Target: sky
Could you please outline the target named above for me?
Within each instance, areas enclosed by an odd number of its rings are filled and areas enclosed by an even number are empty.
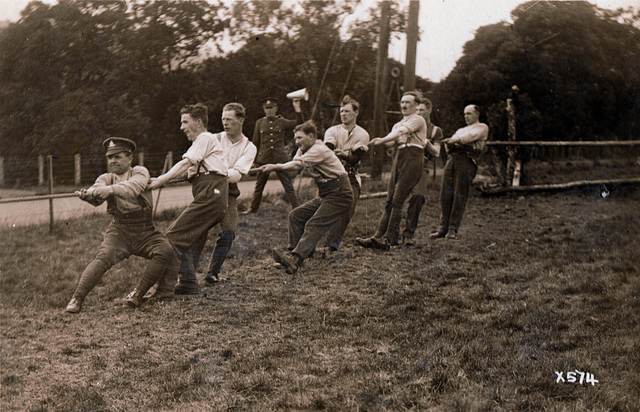
[[[474,38],[476,30],[480,27],[504,21],[510,22],[510,12],[526,0],[420,0],[419,26],[422,33],[417,49],[416,75],[438,83],[454,68],[456,61],[461,57],[464,44]],[[0,20],[9,20],[13,22],[19,20],[21,10],[28,4],[30,0],[0,0]],[[631,6],[640,11],[640,0],[591,0],[590,2],[601,8],[615,10],[621,7],[626,8]],[[390,44],[389,57],[404,63],[406,52],[406,43],[403,38]],[[368,6],[380,0],[363,0],[363,5]],[[51,4],[56,0],[43,0],[43,2]]]
[[[504,21],[511,22],[510,12],[526,0],[420,0],[419,21],[421,36],[417,49],[416,74],[432,81],[437,82],[446,77],[462,54],[464,44],[474,38],[476,30],[480,27]],[[640,11],[640,0],[591,0],[589,2],[601,8],[614,10],[631,6]],[[405,62],[406,48],[406,43],[405,39],[390,46],[389,56],[401,62]]]

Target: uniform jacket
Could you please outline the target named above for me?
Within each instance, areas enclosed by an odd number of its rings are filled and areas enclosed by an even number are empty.
[[[153,203],[151,191],[145,191],[150,177],[148,170],[142,166],[135,166],[122,175],[118,175],[113,173],[106,173],[98,177],[92,188],[107,186],[112,186],[114,193],[107,200],[108,205],[107,210],[109,214],[116,216],[151,208]],[[104,202],[97,199],[91,199],[87,201],[96,207]]]
[[[263,117],[256,122],[252,142],[256,146],[258,153],[256,159],[256,163],[261,164],[266,164],[283,163],[289,160],[285,147],[285,133],[291,133],[292,129],[297,125],[297,121],[286,119],[279,115],[274,118]]]

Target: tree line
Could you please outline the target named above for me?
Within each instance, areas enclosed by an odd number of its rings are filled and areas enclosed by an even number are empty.
[[[510,94],[513,85],[517,85],[530,111],[522,114],[538,124],[525,131],[523,138],[543,140],[628,140],[640,133],[640,74],[637,68],[640,64],[640,10],[607,11],[583,1],[577,2],[526,2],[512,11],[513,24],[499,23],[479,28],[474,39],[465,44],[463,55],[447,78],[435,87],[434,95],[442,109],[444,126],[450,125],[466,103],[476,103],[484,107],[495,139],[507,139],[504,124],[504,102]]]
[[[380,9],[373,8],[354,24],[348,18],[361,3],[355,0],[337,2],[311,1],[296,3],[250,1],[222,2],[200,0],[185,2],[114,0],[62,0],[53,6],[34,1],[23,10],[21,20],[0,31],[0,151],[5,157],[81,153],[92,159],[102,156],[101,141],[108,136],[125,136],[135,140],[148,153],[164,153],[170,150],[180,153],[190,145],[179,130],[179,110],[185,103],[204,102],[211,110],[210,130],[221,130],[219,115],[224,104],[235,100],[247,106],[244,134],[251,136],[255,121],[262,116],[261,98],[278,96],[283,115],[293,118],[285,93],[307,86],[312,97],[305,107],[307,116],[313,115],[321,130],[337,122],[336,107],[344,93],[361,101],[360,123],[371,131]],[[585,2],[527,2],[512,11],[513,24],[500,23],[480,28],[449,76],[438,84],[419,78],[416,85],[435,103],[434,121],[450,134],[463,123],[462,108],[471,101],[483,107],[496,138],[500,138],[504,101],[515,83],[531,104],[540,139],[582,139],[637,136],[640,93],[640,32],[636,26],[640,18],[628,11],[609,12]],[[404,31],[406,1],[392,1],[391,31],[396,34]],[[398,120],[398,115],[390,115],[389,125]]]

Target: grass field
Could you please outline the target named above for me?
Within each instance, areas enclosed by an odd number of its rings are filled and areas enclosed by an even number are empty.
[[[134,287],[146,261],[135,256],[112,269],[88,297],[79,315],[63,313],[79,274],[95,255],[109,217],[95,216],[58,223],[54,235],[48,235],[48,225],[6,229],[0,232],[2,337],[0,402],[2,411],[322,410],[509,411],[637,411],[640,406],[640,231],[638,189],[613,187],[606,198],[596,189],[513,197],[471,198],[458,240],[428,239],[439,213],[434,190],[423,210],[415,248],[397,247],[386,253],[356,247],[353,238],[373,233],[384,199],[361,200],[336,261],[310,259],[295,277],[274,268],[267,248],[285,244],[287,207],[275,204],[241,220],[237,238],[223,273],[225,280],[205,290],[206,295],[148,304],[135,311],[122,306],[122,298]],[[164,230],[176,214],[164,214],[157,223]]]

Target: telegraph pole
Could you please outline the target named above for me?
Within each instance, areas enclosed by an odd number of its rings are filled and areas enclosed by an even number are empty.
[[[407,36],[406,59],[404,70],[404,91],[408,91],[415,90],[416,84],[415,74],[416,60],[416,55],[418,36],[419,0],[411,0],[409,7],[409,14],[406,38]]]
[[[385,104],[385,91],[388,78],[389,67],[388,66],[388,52],[390,32],[390,0],[383,0],[381,4],[380,36],[378,44],[378,48],[376,62],[376,75],[374,105],[374,137],[384,136],[386,134],[384,118],[386,109]],[[385,152],[385,148],[380,146],[373,146],[371,152],[371,178],[381,178],[383,161],[383,156]]]

